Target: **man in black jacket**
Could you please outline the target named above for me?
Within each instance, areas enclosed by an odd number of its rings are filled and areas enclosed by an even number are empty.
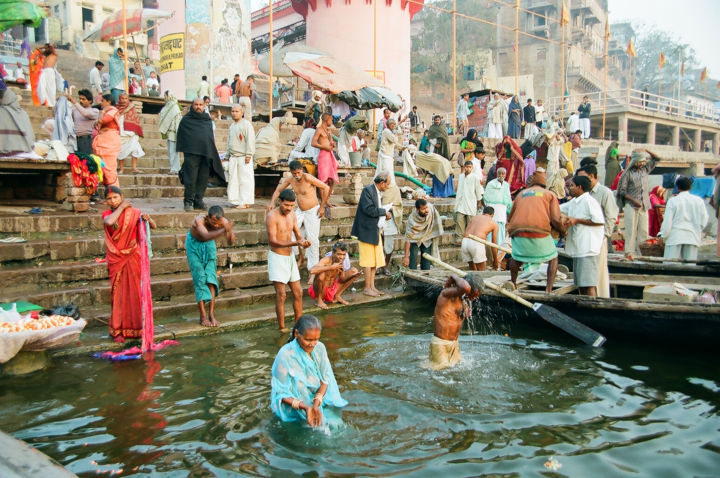
[[[215,144],[212,122],[209,115],[204,112],[204,104],[202,98],[196,98],[193,102],[191,109],[181,120],[178,127],[176,150],[184,153],[184,162],[181,169],[180,178],[185,187],[184,196],[184,211],[191,211],[195,209],[206,209],[203,199],[210,174],[216,175],[220,180],[223,186],[226,185],[226,179]]]
[[[527,99],[527,105],[523,109],[523,116],[525,123],[524,138],[527,139],[533,136],[537,132],[536,119],[536,113],[535,108],[532,103],[532,99]]]
[[[390,219],[390,211],[381,207],[382,192],[386,190],[390,184],[387,174],[381,173],[374,178],[374,184],[364,187],[360,197],[352,228],[351,235],[358,238],[359,244],[359,265],[365,269],[365,285],[364,294],[370,296],[379,296],[385,294],[375,288],[375,276],[376,268],[385,266],[384,252],[379,232],[379,223],[381,219]]]

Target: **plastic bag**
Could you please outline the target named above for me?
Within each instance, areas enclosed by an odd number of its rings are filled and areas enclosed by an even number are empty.
[[[5,310],[0,307],[0,322],[16,322],[22,319],[22,316],[17,312],[17,306],[14,302],[10,310]]]

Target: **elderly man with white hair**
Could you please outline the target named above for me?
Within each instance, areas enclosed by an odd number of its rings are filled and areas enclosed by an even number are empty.
[[[383,129],[380,138],[380,148],[378,152],[378,162],[375,177],[379,176],[380,174],[385,173],[388,177],[390,184],[395,184],[394,165],[394,154],[396,146],[404,149],[398,139],[394,132],[397,126],[397,121],[390,117],[387,121],[387,127]]]
[[[496,178],[490,181],[486,184],[483,199],[484,204],[493,208],[494,210],[493,220],[498,223],[498,234],[497,243],[502,244],[505,238],[505,228],[507,220],[507,214],[512,206],[509,184],[506,180],[507,170],[501,167],[496,170]]]

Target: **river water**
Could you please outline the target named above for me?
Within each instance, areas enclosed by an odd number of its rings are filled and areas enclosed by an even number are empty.
[[[324,314],[322,340],[326,345],[344,398],[350,402],[343,412],[344,427],[316,431],[297,424],[280,424],[269,411],[269,376],[275,353],[286,339],[270,327],[208,337],[183,339],[180,345],[158,352],[153,361],[110,363],[87,357],[59,359],[53,368],[27,377],[0,380],[0,428],[51,456],[79,476],[200,476],[400,476],[632,476],[663,477],[720,475],[720,373],[713,357],[672,353],[647,345],[608,344],[602,351],[583,347],[558,332],[513,327],[513,336],[476,334],[461,336],[462,363],[451,371],[435,372],[423,368],[431,332],[432,305],[415,299]]]

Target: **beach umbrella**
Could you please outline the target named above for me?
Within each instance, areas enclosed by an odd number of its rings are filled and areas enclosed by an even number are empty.
[[[44,10],[31,2],[15,0],[0,0],[0,31],[4,31],[18,25],[24,25],[36,27],[40,26],[43,19],[47,16]]]
[[[173,16],[174,12],[170,11],[145,8],[140,8],[126,11],[126,29],[127,35],[132,35],[146,32],[155,27],[158,22],[169,18]],[[122,37],[123,33],[123,9],[117,11],[103,21],[101,25],[95,27],[83,36],[83,41],[107,41]]]

